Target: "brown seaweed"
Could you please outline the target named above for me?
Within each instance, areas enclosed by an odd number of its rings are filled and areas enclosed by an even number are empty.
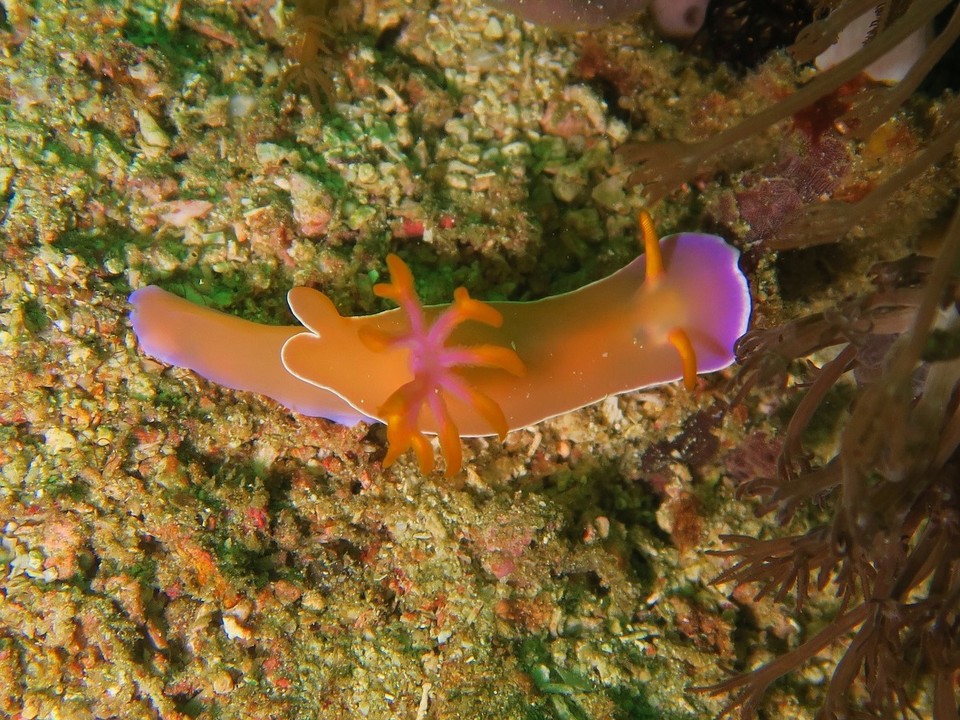
[[[716,158],[729,148],[744,141],[758,136],[844,86],[859,75],[872,63],[884,55],[913,33],[929,24],[942,11],[950,5],[950,0],[915,0],[904,7],[900,2],[895,13],[888,3],[879,3],[874,0],[848,0],[844,2],[820,4],[833,7],[831,13],[805,27],[789,50],[797,62],[809,62],[833,43],[839,33],[851,20],[875,7],[881,8],[877,25],[873,35],[860,50],[835,66],[816,75],[813,79],[779,102],[706,139],[696,142],[665,140],[631,143],[621,148],[620,155],[626,163],[639,165],[628,178],[631,185],[641,185],[649,200],[659,199],[694,176],[709,169]],[[862,91],[846,114],[839,119],[852,127],[859,124],[861,128],[853,131],[866,135],[889,118],[905,101],[960,34],[960,8],[955,8],[950,22],[932,43],[904,80],[891,88]],[[840,213],[844,231],[849,228],[850,216]],[[821,216],[838,210],[838,205],[831,205]],[[926,157],[927,161],[936,162],[942,154]]]
[[[812,315],[777,328],[751,331],[740,343],[740,393],[775,377],[789,362],[832,347],[837,354],[819,368],[788,425],[775,477],[749,479],[738,488],[741,495],[759,497],[758,513],[776,512],[781,523],[812,502],[827,509],[828,519],[800,534],[762,539],[738,536],[724,538],[735,546],[719,553],[736,561],[715,581],[757,585],[757,598],[768,595],[783,601],[792,593],[799,611],[813,591],[832,589],[841,602],[825,627],[793,650],[760,667],[700,690],[732,696],[724,713],[754,718],[769,685],[832,646],[842,647],[842,657],[830,678],[820,718],[918,716],[917,695],[927,690],[935,720],[957,719],[956,683],[960,669],[960,358],[931,347],[939,335],[953,336],[960,332],[957,267],[960,260],[960,205],[933,262],[910,257],[874,269],[875,291],[842,304],[833,311]],[[803,445],[803,435],[827,394],[848,370],[857,370],[858,388],[834,458],[814,467]],[[876,347],[887,348],[877,363]]]

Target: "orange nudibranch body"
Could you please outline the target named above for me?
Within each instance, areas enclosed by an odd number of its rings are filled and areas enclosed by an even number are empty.
[[[448,475],[460,470],[459,437],[503,434],[625,392],[682,379],[691,387],[695,374],[718,370],[732,363],[734,342],[746,331],[751,302],[746,280],[736,265],[740,253],[717,236],[689,233],[670,236],[657,243],[647,224],[647,253],[610,276],[572,292],[531,302],[479,302],[460,289],[454,305],[419,307],[407,267],[394,255],[389,259],[392,283],[376,286],[375,291],[398,302],[402,307],[368,316],[343,317],[323,293],[303,286],[290,290],[287,302],[304,327],[263,326],[203,308],[152,286],[131,295],[133,328],[145,353],[233,388],[262,393],[299,412],[347,423],[370,419],[388,422],[389,462],[411,446],[425,471],[432,469],[433,450],[423,435],[439,435]]]

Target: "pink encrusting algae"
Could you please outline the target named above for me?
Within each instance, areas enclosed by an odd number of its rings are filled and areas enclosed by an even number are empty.
[[[459,437],[499,435],[599,401],[603,398],[680,379],[692,390],[696,374],[720,370],[734,361],[733,344],[745,332],[750,312],[749,286],[737,265],[739,252],[717,236],[687,232],[657,241],[648,215],[640,215],[646,253],[612,275],[572,292],[531,302],[478,302],[460,287],[452,305],[421,307],[414,292],[412,274],[397,256],[387,258],[394,282],[375,286],[376,294],[395,300],[401,307],[374,315],[343,318],[325,294],[303,286],[289,291],[288,303],[305,328],[258,325],[195,305],[153,286],[133,292],[131,320],[143,351],[169,364],[190,368],[209,379],[232,388],[262,393],[301,413],[347,423],[375,420],[388,423],[389,461],[412,446],[425,473],[433,468],[432,451],[424,435],[439,435],[448,476],[461,468]]]

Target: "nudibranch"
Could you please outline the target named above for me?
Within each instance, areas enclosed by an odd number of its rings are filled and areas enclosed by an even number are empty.
[[[400,307],[369,316],[343,317],[325,294],[302,286],[288,291],[288,304],[303,327],[264,326],[197,305],[152,285],[131,294],[131,322],[143,352],[159,360],[188,369],[230,388],[263,394],[298,412],[347,424],[366,421],[386,422],[389,447],[385,465],[412,446],[424,473],[433,470],[434,454],[428,436],[437,435],[448,477],[461,467],[460,437],[499,435],[634,390],[682,379],[689,390],[694,387],[696,374],[719,370],[734,362],[733,344],[746,331],[751,307],[748,283],[738,267],[739,252],[718,236],[696,233],[675,234],[658,241],[648,214],[639,216],[646,253],[610,276],[574,291],[531,302],[481,302],[459,287],[451,305],[420,306],[411,273],[397,255],[387,257],[391,282],[375,285],[374,293],[397,303]]]

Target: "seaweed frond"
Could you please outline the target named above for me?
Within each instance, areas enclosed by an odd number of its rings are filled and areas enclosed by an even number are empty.
[[[841,602],[827,626],[801,645],[764,666],[700,690],[732,696],[725,713],[752,719],[770,683],[801,666],[832,645],[845,648],[829,682],[820,718],[918,716],[917,698],[926,689],[935,720],[957,720],[956,684],[960,676],[960,356],[953,343],[933,348],[939,337],[960,334],[960,204],[935,260],[910,258],[876,267],[874,274],[875,292],[822,313],[770,330],[756,330],[740,342],[741,392],[770,377],[769,368],[807,355],[834,346],[839,352],[819,369],[789,423],[775,478],[751,478],[738,491],[760,498],[759,513],[777,512],[782,522],[811,502],[833,511],[830,520],[798,535],[761,539],[737,536],[725,538],[735,546],[718,554],[735,560],[715,581],[758,585],[757,598],[769,595],[782,601],[794,592],[796,606],[801,609],[812,591],[832,588]],[[835,457],[814,468],[802,444],[803,433],[829,390],[850,369],[859,387]]]
[[[839,119],[850,130],[851,136],[856,139],[865,140],[894,114],[920,85],[936,64],[960,37],[960,5],[954,9],[948,23],[941,33],[933,40],[903,79],[889,87],[872,89],[861,92],[853,107]]]

